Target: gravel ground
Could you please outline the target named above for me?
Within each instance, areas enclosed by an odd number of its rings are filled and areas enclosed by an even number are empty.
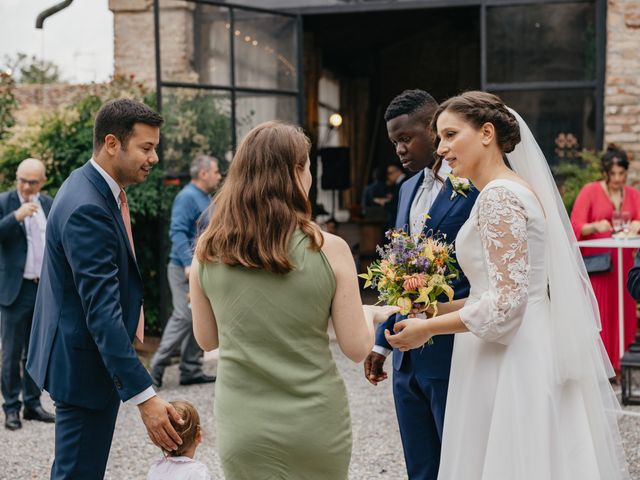
[[[353,364],[342,355],[333,344],[334,355],[347,385],[352,414],[354,445],[349,479],[356,480],[383,479],[398,480],[406,478],[399,435],[396,422],[389,380],[376,387],[369,385],[362,376],[362,366]],[[47,479],[53,455],[54,430],[52,425],[26,421],[20,431],[12,432],[0,427],[0,480]],[[161,455],[160,451],[150,443],[135,407],[123,406],[120,410],[106,476],[108,480],[145,479],[149,465]],[[159,393],[164,399],[187,399],[194,403],[200,412],[205,436],[204,442],[197,452],[196,458],[208,465],[213,479],[223,479],[222,472],[215,449],[216,440],[213,422],[213,407],[214,389],[211,384],[185,387],[179,387],[177,366],[168,369],[165,375],[165,385]],[[620,423],[632,479],[640,480],[640,407],[626,407]],[[205,364],[205,372],[213,374],[216,368],[216,360],[208,360]],[[49,410],[54,410],[46,392],[43,396],[43,405]]]

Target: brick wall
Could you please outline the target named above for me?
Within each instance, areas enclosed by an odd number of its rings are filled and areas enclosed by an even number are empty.
[[[640,2],[636,0],[609,0],[607,15],[607,37],[605,95],[605,134],[604,143],[616,143],[626,150],[636,160],[640,160]],[[632,182],[640,181],[640,162],[636,161],[632,163],[631,173]]]
[[[79,96],[104,88],[99,84],[85,84],[81,85],[67,84],[47,84],[43,85],[33,84],[15,84],[14,94],[18,103],[18,107],[15,112],[16,121],[20,124],[24,124],[38,115],[40,115],[71,103]]]
[[[109,0],[109,7],[114,15],[114,73],[122,75],[135,74],[136,79],[155,89],[156,70],[153,7],[153,0]],[[198,80],[192,68],[193,50],[193,18],[192,14],[195,4],[179,0],[161,0],[161,34],[163,78],[177,81]]]

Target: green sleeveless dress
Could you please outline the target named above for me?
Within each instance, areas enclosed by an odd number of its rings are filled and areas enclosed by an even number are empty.
[[[346,390],[330,351],[327,330],[331,304],[336,287],[334,274],[325,256],[308,248],[309,240],[299,229],[291,238],[290,256],[296,268],[286,275],[216,263],[201,264],[199,274],[201,286],[212,304],[219,332],[219,359],[215,392],[215,413],[218,449],[226,480],[341,480],[347,478],[352,442],[350,417]]]

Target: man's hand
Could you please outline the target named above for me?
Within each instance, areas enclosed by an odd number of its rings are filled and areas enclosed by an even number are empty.
[[[27,217],[33,216],[37,213],[39,206],[36,202],[24,202],[14,213],[15,217],[18,222],[21,222]]]
[[[188,280],[190,276],[191,265],[190,267],[190,265],[185,267],[184,266],[185,278]]]
[[[388,378],[387,373],[383,369],[386,357],[376,352],[371,351],[364,362],[364,370],[366,379],[374,386]]]
[[[173,406],[156,395],[138,405],[143,423],[145,424],[149,437],[155,445],[168,452],[175,450],[182,442],[181,438],[170,423],[170,417],[179,424],[184,422]]]

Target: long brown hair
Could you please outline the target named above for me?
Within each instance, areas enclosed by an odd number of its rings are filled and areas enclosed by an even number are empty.
[[[311,249],[318,251],[323,243],[323,237],[318,227],[311,222],[311,206],[299,176],[308,159],[310,142],[300,128],[276,121],[269,121],[261,124],[252,129],[241,142],[231,164],[226,181],[215,197],[210,223],[199,238],[195,253],[199,263],[219,262],[229,265],[240,265],[250,268],[259,268],[276,273],[286,273],[294,269],[288,253],[291,236],[299,227],[309,239]]]

